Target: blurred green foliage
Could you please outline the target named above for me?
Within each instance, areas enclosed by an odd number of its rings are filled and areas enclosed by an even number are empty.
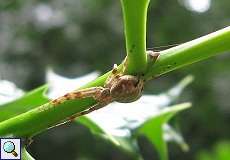
[[[199,153],[197,157],[197,160],[226,160],[230,159],[230,145],[229,141],[221,141],[217,144],[216,144],[212,150],[213,151],[208,151],[204,150]]]
[[[29,1],[21,0],[0,1],[0,70],[1,78],[15,82],[20,87],[26,89],[32,89],[44,83],[45,71],[47,67],[52,67],[56,71],[63,75],[71,77],[75,77],[94,70],[105,71],[111,69],[113,63],[119,63],[125,55],[125,51],[121,10],[119,1],[105,0],[100,0],[96,1],[90,0],[41,0],[37,1],[33,0]],[[188,100],[193,102],[193,109],[181,115],[178,120],[180,123],[185,137],[190,145],[190,152],[183,153],[173,145],[169,148],[171,159],[184,159],[191,160],[195,159],[194,155],[200,150],[207,149],[221,139],[230,139],[230,76],[229,72],[230,64],[230,54],[224,54],[224,55],[190,66],[157,79],[149,83],[146,87],[146,92],[151,93],[157,93],[169,87],[187,74],[193,74],[195,77],[195,81],[190,89],[186,92],[181,100]],[[209,8],[206,12],[200,13],[186,9],[184,4],[186,0],[171,1],[167,0],[162,1],[158,0],[152,0],[148,17],[148,47],[152,47],[171,44],[176,44],[188,41],[229,25],[230,11],[230,0],[216,1],[212,0]],[[88,130],[79,126],[64,126],[51,130],[37,137],[40,140],[34,142],[31,147],[32,153],[40,159],[45,159],[50,153],[54,152],[57,159],[63,159],[61,151],[69,153],[67,159],[72,159],[77,156],[80,159],[89,159],[85,156],[89,154],[90,159],[129,159],[126,155],[114,149],[91,135]],[[77,151],[72,148],[69,151],[65,146],[79,136],[83,138],[75,140],[74,149],[77,145]],[[151,157],[151,149],[145,148],[146,158]],[[48,143],[53,151],[45,149]],[[76,133],[75,128],[81,128]]]

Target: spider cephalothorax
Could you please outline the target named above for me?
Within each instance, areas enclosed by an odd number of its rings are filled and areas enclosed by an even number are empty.
[[[109,88],[110,92],[110,96],[111,96],[113,100],[122,103],[127,103],[135,101],[141,97],[142,92],[144,83],[142,79],[136,76],[128,75],[124,75],[116,73],[118,71],[114,70],[116,71],[113,70],[112,74],[107,80],[104,87],[107,88]]]

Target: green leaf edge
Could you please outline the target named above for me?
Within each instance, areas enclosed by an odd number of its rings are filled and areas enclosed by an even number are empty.
[[[159,114],[160,115],[155,116],[151,119],[147,121],[136,130],[136,135],[143,135],[147,137],[156,149],[158,151],[160,159],[163,160],[168,160],[167,146],[166,143],[163,138],[163,128],[162,130],[163,125],[167,122],[177,113],[183,110],[187,109],[191,107],[191,103],[184,103],[176,105],[164,109],[164,111]],[[155,131],[151,132],[148,131],[153,130]]]

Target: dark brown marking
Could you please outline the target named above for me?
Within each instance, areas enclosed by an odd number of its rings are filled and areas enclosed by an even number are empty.
[[[52,101],[52,103],[56,103],[57,101],[57,99],[56,99]]]
[[[57,99],[54,100],[53,101],[52,99],[51,104],[55,105],[59,102],[58,101]]]
[[[67,95],[66,100],[71,100],[71,97],[68,97]]]
[[[112,74],[116,74],[117,73],[117,69],[114,68],[112,71]]]
[[[74,92],[74,94],[76,97],[80,97],[82,94],[79,92]]]

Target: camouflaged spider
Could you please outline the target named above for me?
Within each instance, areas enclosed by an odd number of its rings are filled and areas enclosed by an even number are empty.
[[[50,103],[54,106],[65,102],[69,100],[80,99],[90,97],[94,98],[97,102],[97,103],[88,109],[72,116],[69,118],[71,119],[84,115],[103,107],[110,103],[114,101],[122,103],[129,103],[135,101],[141,97],[143,89],[144,84],[144,80],[141,77],[129,75],[124,75],[118,72],[117,64],[116,66],[115,64],[111,74],[107,79],[105,83],[104,87],[93,87],[76,91],[71,92],[66,94],[63,96],[53,100]],[[154,59],[156,60],[160,53],[156,53],[151,51],[147,51],[148,54],[152,60]]]

